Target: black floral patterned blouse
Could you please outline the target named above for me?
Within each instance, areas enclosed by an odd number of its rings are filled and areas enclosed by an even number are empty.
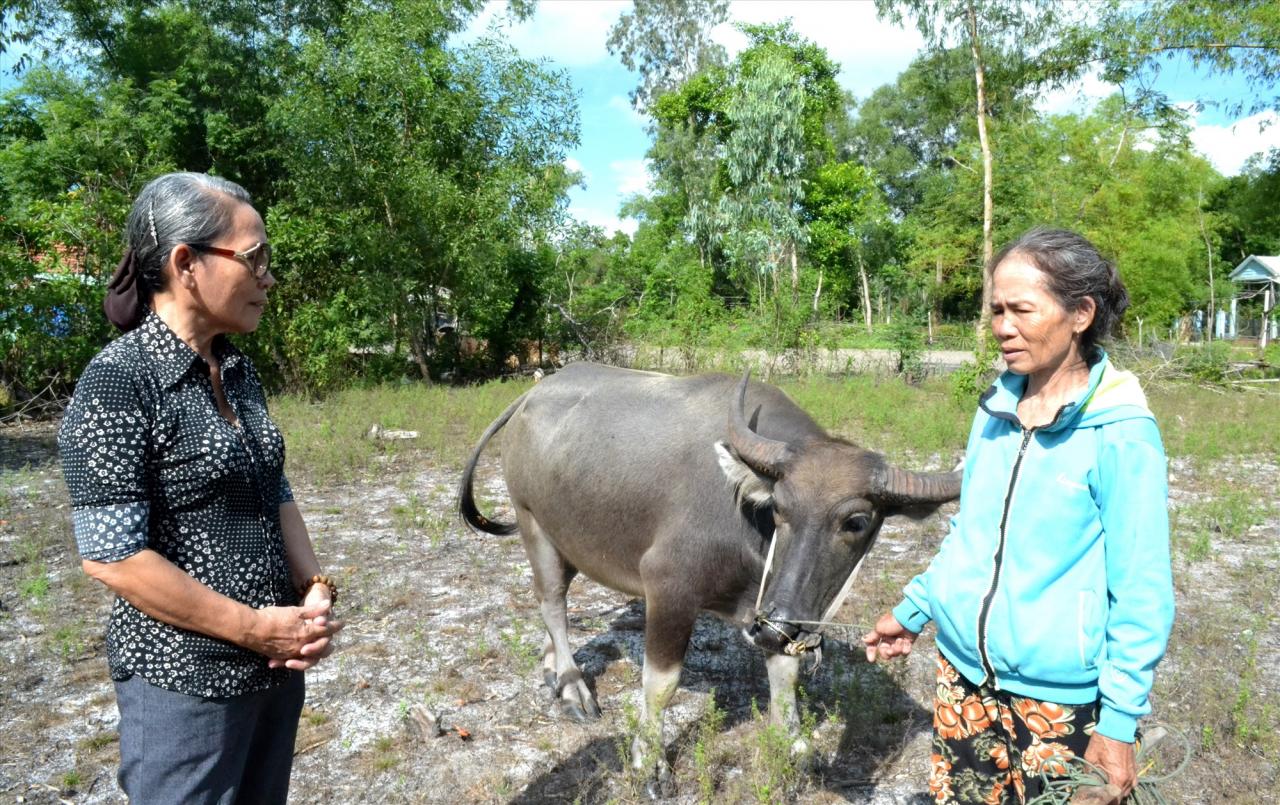
[[[234,426],[218,413],[207,363],[152,312],[139,327],[115,340],[93,359],[80,378],[58,434],[61,462],[73,508],[73,526],[80,556],[98,562],[119,561],[149,547],[211,589],[256,608],[298,604],[285,554],[278,508],[293,497],[283,471],[283,437],[269,417],[262,387],[251,362],[222,335],[214,340],[224,393],[239,422]],[[264,656],[230,643],[159,622],[117,596],[108,625],[107,650],[112,678],[120,680],[136,674],[157,686],[190,695],[220,697],[252,692],[283,683],[291,671],[269,668]]]

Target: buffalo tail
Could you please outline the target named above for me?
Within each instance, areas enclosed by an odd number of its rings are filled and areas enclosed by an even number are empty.
[[[486,533],[496,535],[506,535],[514,533],[518,530],[518,525],[513,522],[507,523],[491,521],[480,513],[474,498],[473,482],[475,470],[482,452],[489,441],[509,420],[527,396],[527,392],[509,405],[507,409],[486,429],[472,453],[465,467],[460,481],[458,497],[460,517],[469,528],[478,533]]]

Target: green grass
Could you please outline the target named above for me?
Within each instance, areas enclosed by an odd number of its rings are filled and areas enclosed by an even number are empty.
[[[118,733],[111,731],[103,731],[84,739],[80,741],[80,747],[89,752],[94,752],[105,748],[116,742],[119,738]]]
[[[945,461],[963,451],[974,410],[963,408],[952,399],[945,379],[929,381],[920,386],[913,386],[895,378],[880,378],[858,375],[845,378],[812,377],[802,380],[779,383],[780,387],[823,427],[862,446],[899,458],[908,453],[921,454],[943,453]]]
[[[457,466],[466,459],[482,431],[512,400],[532,386],[530,382],[514,381],[463,387],[392,385],[344,391],[317,403],[294,395],[273,399],[273,412],[287,439],[290,473],[302,474],[314,481],[349,481],[398,456],[429,456],[436,461]],[[777,384],[829,431],[898,461],[939,453],[944,464],[961,454],[977,401],[955,402],[947,378],[931,379],[916,387],[896,378],[853,375],[845,377],[814,376],[782,380]],[[1280,429],[1274,428],[1273,413],[1280,395],[1213,391],[1186,382],[1149,389],[1149,398],[1170,456],[1210,462],[1230,455],[1280,455]],[[372,440],[365,437],[373,423],[387,429],[419,431],[418,439],[399,441]],[[412,502],[405,508],[403,527],[416,526],[433,532],[432,524],[417,522]]]
[[[83,782],[81,774],[76,770],[72,770],[63,774],[60,779],[60,786],[61,791],[74,793]]]
[[[412,384],[346,390],[317,403],[302,397],[286,395],[272,400],[273,415],[285,434],[290,472],[300,471],[313,480],[349,480],[374,465],[376,457],[427,451],[438,460],[456,464],[465,459],[485,427],[514,399],[531,385],[523,382],[494,382],[483,385],[461,388]],[[418,439],[386,441],[369,439],[366,435],[375,423],[384,429],[419,431]]]
[[[538,630],[527,620],[517,618],[512,621],[511,627],[501,631],[499,637],[510,659],[522,677],[530,674],[540,663],[542,656],[542,648],[539,642]]]
[[[699,802],[709,804],[716,801],[717,775],[718,765],[714,748],[721,736],[725,719],[725,712],[716,705],[716,689],[712,688],[708,697],[707,709],[698,721],[695,741],[692,752],[694,768],[699,790]]]
[[[1199,460],[1210,461],[1232,455],[1280,456],[1280,430],[1274,426],[1274,411],[1280,408],[1280,395],[1267,393],[1219,392],[1189,384],[1178,384],[1148,390],[1148,402],[1159,423],[1169,456],[1184,456]]]
[[[1223,482],[1212,487],[1205,499],[1171,510],[1171,530],[1175,545],[1186,560],[1194,562],[1203,561],[1211,556],[1214,542],[1234,542],[1243,539],[1253,527],[1265,522],[1272,508],[1265,491]]]
[[[49,581],[44,565],[41,563],[29,568],[27,576],[19,583],[19,594],[24,598],[29,600],[34,605],[42,604],[48,596],[49,590]]]

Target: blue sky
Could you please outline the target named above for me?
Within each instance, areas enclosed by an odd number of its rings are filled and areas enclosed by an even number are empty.
[[[647,176],[643,158],[649,144],[644,119],[632,111],[626,96],[639,80],[605,49],[608,31],[620,15],[631,7],[629,0],[540,0],[534,18],[516,26],[505,20],[505,2],[492,2],[461,38],[475,37],[493,25],[526,57],[545,59],[553,66],[565,69],[580,94],[581,144],[566,161],[584,174],[585,183],[571,192],[570,211],[578,219],[610,229],[634,230],[635,222],[618,218],[619,205],[631,194],[645,190]],[[878,20],[871,0],[749,0],[730,3],[732,21],[775,22],[790,16],[796,31],[823,47],[842,67],[839,81],[858,98],[866,98],[874,89],[893,80],[923,48],[919,34]],[[1270,112],[1240,120],[1228,119],[1219,108],[1207,107],[1195,116],[1192,142],[1223,174],[1236,174],[1250,154],[1280,146],[1280,115]],[[1250,98],[1243,78],[1201,75],[1186,62],[1164,66],[1156,86],[1176,102],[1210,98],[1228,101]],[[1045,112],[1082,111],[1117,89],[1091,76],[1069,90],[1046,93],[1039,105]],[[744,46],[745,39],[727,23],[714,30],[712,35],[733,54]],[[1260,132],[1260,123],[1277,123]]]
[[[571,191],[570,212],[578,219],[612,230],[634,231],[635,221],[618,219],[618,207],[631,194],[645,191],[648,179],[644,158],[649,142],[644,119],[631,110],[627,95],[639,79],[605,49],[609,29],[631,5],[630,0],[539,0],[534,18],[515,26],[505,19],[505,2],[491,2],[458,40],[466,41],[484,33],[492,25],[527,58],[545,59],[550,66],[565,70],[580,95],[581,144],[565,162],[583,174],[584,184]],[[893,80],[923,48],[919,34],[878,20],[871,0],[740,0],[729,7],[733,22],[775,22],[790,16],[797,31],[825,49],[842,66],[839,81],[858,98],[866,98],[874,89]],[[1219,108],[1207,107],[1194,118],[1193,143],[1223,174],[1235,174],[1251,154],[1280,146],[1280,115],[1273,111],[1237,120],[1227,118]],[[1228,101],[1250,98],[1243,78],[1202,75],[1185,62],[1164,66],[1157,85],[1176,102],[1212,98]],[[1069,90],[1047,93],[1038,104],[1043,111],[1082,111],[1116,89],[1090,76]],[[713,36],[733,55],[745,46],[745,38],[728,23],[713,30]],[[20,51],[0,53],[0,88],[13,84],[8,71]]]

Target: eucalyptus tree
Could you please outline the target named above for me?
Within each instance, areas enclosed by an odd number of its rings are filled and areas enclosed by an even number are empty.
[[[636,110],[648,111],[662,94],[678,87],[689,78],[708,67],[725,64],[725,49],[711,38],[711,30],[728,19],[728,0],[634,0],[633,9],[622,14],[610,30],[607,46],[610,53],[619,56],[626,68],[640,73],[640,83],[629,95]]]
[[[1184,57],[1211,74],[1241,76],[1251,92],[1236,101],[1225,101],[1212,95],[1199,99],[1203,104],[1221,106],[1226,114],[1237,116],[1280,109],[1280,6],[1272,0],[1233,0],[1229,2],[1212,2],[1205,0],[1155,0],[1140,4],[1109,0],[1101,9],[1089,41],[1083,42],[1086,64],[1103,66],[1105,76],[1116,84],[1125,83],[1138,90],[1132,100],[1151,109],[1170,105],[1165,94],[1151,88],[1164,63]],[[1056,58],[1069,62],[1080,57],[1080,48],[1070,48]]]
[[[982,298],[977,333],[980,344],[985,344],[990,314],[991,277],[988,268],[994,249],[995,203],[994,184],[994,156],[990,133],[989,75],[988,68],[994,56],[1022,67],[1009,73],[1010,80],[1025,84],[1061,83],[1078,75],[1084,69],[1081,63],[1060,58],[1050,61],[1038,59],[1039,52],[1049,44],[1064,41],[1076,48],[1083,39],[1076,34],[1081,24],[1080,7],[1065,6],[1045,0],[875,0],[879,14],[901,25],[910,19],[932,50],[959,45],[968,50],[971,56],[975,93],[975,120],[981,158],[982,184]]]
[[[799,288],[798,246],[806,238],[800,215],[800,204],[803,199],[802,173],[804,166],[802,118],[803,96],[795,71],[780,55],[766,54],[743,77],[729,101],[726,113],[733,126],[727,141],[725,156],[729,184],[719,204],[719,214],[729,222],[734,257],[758,282],[760,302],[783,294],[782,272],[789,266],[791,302]]]
[[[696,246],[700,266],[711,273],[713,286],[726,296],[750,296],[762,312],[770,301],[798,299],[802,269],[800,249],[806,236],[802,214],[803,184],[835,154],[829,123],[845,110],[846,99],[835,80],[838,69],[822,49],[796,34],[788,22],[779,25],[739,26],[751,43],[729,66],[709,66],[657,99],[653,106],[656,139],[651,149],[658,197],[678,199],[678,204],[655,208],[680,212],[681,239]]]

